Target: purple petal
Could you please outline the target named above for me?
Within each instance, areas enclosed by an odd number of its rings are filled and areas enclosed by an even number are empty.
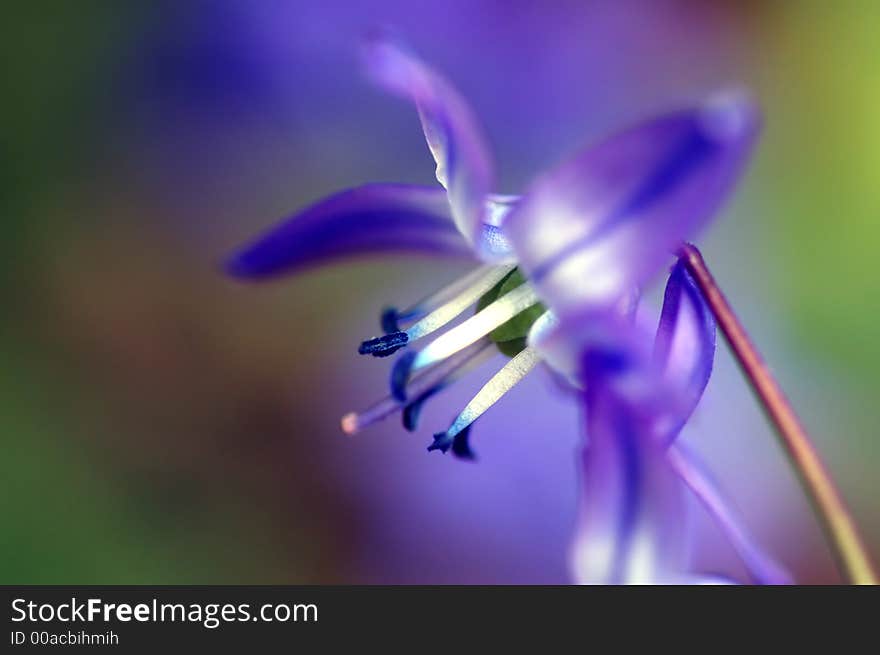
[[[654,361],[661,373],[664,383],[679,398],[668,433],[671,440],[675,438],[698,404],[712,372],[716,341],[715,321],[700,292],[683,263],[680,259],[673,268],[666,286],[663,306],[654,344]]]
[[[375,184],[363,186],[335,194],[288,218],[236,253],[226,263],[226,272],[238,278],[259,279],[314,267],[345,258],[386,253],[412,253],[473,258],[473,251],[457,230],[450,217],[448,204],[442,190],[429,187]]]
[[[391,92],[411,99],[417,107],[427,142],[437,165],[436,174],[438,180],[447,190],[453,216],[459,229],[484,258],[492,259],[496,256],[491,243],[486,244],[486,224],[491,222],[487,214],[486,199],[491,189],[493,177],[491,159],[482,134],[470,108],[454,88],[441,76],[410,53],[382,36],[370,40],[365,49],[365,57],[368,70],[376,81]]]
[[[728,96],[694,109],[667,115],[618,134],[587,150],[540,179],[505,219],[504,231],[521,265],[550,308],[560,315],[583,311],[585,307],[612,304],[630,288],[642,286],[658,273],[681,242],[694,236],[729,194],[744,167],[758,131],[758,112],[751,102],[740,96]]]
[[[582,457],[582,487],[579,525],[571,551],[571,563],[576,580],[581,583],[604,584],[642,584],[674,582],[680,578],[686,564],[688,549],[681,481],[668,464],[661,444],[653,438],[651,417],[608,384],[607,375],[616,375],[617,364],[602,357],[589,357],[588,387],[584,395],[586,400],[588,444]]]
[[[761,549],[740,519],[732,504],[720,488],[712,475],[695,454],[678,442],[668,450],[668,457],[671,465],[709,513],[737,552],[748,570],[753,581],[758,584],[772,584],[777,585],[792,584],[793,580],[790,574]]]
[[[633,321],[631,315],[631,306],[637,295],[633,293],[623,297],[618,304],[609,311],[601,311],[588,307],[581,314],[571,314],[560,318],[551,311],[546,312],[533,324],[528,336],[528,345],[537,349],[543,360],[555,372],[560,374],[576,388],[584,388],[586,384],[582,362],[582,355],[586,350],[617,352],[619,356],[637,364],[636,368],[640,369],[648,365],[650,353],[648,347],[650,336],[641,325]]]

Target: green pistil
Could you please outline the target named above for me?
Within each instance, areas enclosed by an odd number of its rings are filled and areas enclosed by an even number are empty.
[[[546,310],[544,306],[539,303],[528,308],[515,316],[491,332],[488,336],[503,354],[512,358],[526,348],[526,338],[531,327],[534,323]],[[504,278],[480,299],[477,304],[477,313],[493,302],[520,286],[527,281],[517,267]]]

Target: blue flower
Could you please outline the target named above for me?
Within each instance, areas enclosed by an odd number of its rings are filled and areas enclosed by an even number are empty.
[[[652,353],[647,353],[645,332],[633,318],[640,291],[662,272],[681,243],[697,235],[731,191],[749,156],[759,125],[758,113],[746,96],[731,94],[636,125],[586,149],[539,178],[520,197],[494,194],[493,166],[481,130],[465,101],[441,75],[389,40],[377,36],[364,49],[368,72],[380,86],[415,103],[441,187],[375,184],[344,191],[299,212],[232,256],[226,269],[238,278],[259,279],[298,271],[354,256],[402,252],[469,258],[479,264],[470,274],[406,308],[387,308],[380,317],[384,334],[362,342],[359,352],[383,358],[404,349],[392,367],[390,394],[363,412],[345,415],[341,425],[348,434],[398,412],[406,428],[415,430],[423,404],[499,350],[511,357],[428,448],[472,458],[468,437],[473,422],[542,361],[579,393],[586,410],[588,443],[584,450],[582,518],[571,561],[578,580],[592,582],[681,582],[701,579],[687,575],[687,538],[681,504],[682,489],[690,488],[726,532],[757,582],[781,581],[785,575],[756,548],[736,519],[730,505],[691,453],[674,441],[708,383],[714,352],[714,324],[681,264],[671,275]],[[434,336],[475,305],[477,312],[439,335]],[[422,339],[429,343],[417,351],[409,347]]]
[[[390,308],[381,315],[384,334],[361,344],[360,353],[386,357],[440,331],[476,303],[481,310],[416,351],[409,350],[396,361],[391,377],[391,394],[364,412],[345,416],[342,427],[350,433],[399,410],[407,427],[414,428],[421,404],[489,355],[494,343],[513,356],[431,446],[469,456],[466,440],[468,426],[541,361],[545,354],[528,342],[528,331],[579,313],[609,311],[660,272],[679,243],[695,235],[731,189],[748,156],[758,125],[757,112],[745,96],[728,96],[637,125],[585,150],[542,177],[521,197],[493,194],[493,166],[483,135],[469,106],[445,79],[406,50],[382,37],[375,37],[365,47],[365,61],[371,77],[384,88],[415,102],[441,187],[375,184],[344,191],[299,212],[236,253],[227,263],[227,271],[238,278],[259,279],[303,270],[349,257],[399,252],[469,258],[481,264],[470,275],[404,309]],[[565,373],[573,360],[559,363],[551,359]]]

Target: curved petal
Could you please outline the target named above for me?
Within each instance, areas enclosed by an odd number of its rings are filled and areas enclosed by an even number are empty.
[[[716,341],[716,330],[714,318],[683,262],[679,260],[673,267],[665,290],[663,306],[654,344],[654,362],[658,367],[664,383],[678,398],[667,433],[670,440],[675,438],[696,407],[707,385],[712,372]]]
[[[727,96],[690,110],[673,113],[635,127],[586,150],[539,180],[507,216],[503,228],[520,264],[545,301],[559,315],[582,312],[586,307],[613,303],[630,288],[641,286],[657,273],[682,241],[694,236],[730,192],[746,162],[758,130],[758,112],[751,102],[741,96]]]
[[[684,572],[688,554],[682,484],[667,462],[664,449],[651,435],[651,421],[621,395],[610,390],[601,377],[590,375],[586,393],[588,443],[582,458],[582,487],[579,523],[570,556],[576,582],[588,584],[641,584],[674,583]],[[590,368],[605,366],[598,362]]]
[[[318,266],[348,257],[385,253],[413,253],[473,258],[472,248],[460,235],[450,217],[448,204],[442,190],[430,187],[374,184],[355,188],[335,194],[290,217],[235,253],[227,260],[225,268],[230,275],[246,279],[259,279]]]
[[[455,89],[441,76],[413,55],[386,38],[380,36],[371,39],[366,43],[365,56],[368,72],[383,87],[394,93],[411,99],[417,107],[427,142],[437,166],[436,178],[447,190],[453,216],[459,229],[485,259],[494,259],[499,255],[493,248],[497,230],[487,230],[487,226],[491,228],[486,200],[493,183],[492,163],[485,141],[471,110]]]
[[[711,474],[696,455],[679,442],[667,450],[669,463],[708,512],[739,555],[754,582],[758,584],[786,585],[794,583],[791,575],[762,550],[743,524],[732,504],[723,492]]]

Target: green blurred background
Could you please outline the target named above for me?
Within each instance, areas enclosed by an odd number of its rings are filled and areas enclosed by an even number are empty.
[[[388,300],[415,297],[458,271],[440,263],[356,263],[257,291],[225,281],[215,267],[222,254],[277,218],[334,189],[373,179],[430,183],[432,172],[410,109],[373,92],[361,79],[352,55],[354,36],[375,18],[395,24],[461,86],[487,124],[505,183],[514,188],[576,146],[625,120],[730,79],[752,88],[766,110],[766,130],[755,164],[733,206],[701,242],[708,258],[810,428],[850,502],[875,555],[880,551],[880,407],[876,374],[880,367],[880,277],[874,268],[880,239],[880,2],[628,3],[609,20],[622,41],[582,53],[607,9],[587,4],[451,3],[436,23],[419,4],[264,3],[255,19],[247,3],[43,3],[6,7],[2,43],[5,64],[3,222],[2,418],[4,499],[0,516],[0,581],[5,583],[440,582],[564,581],[564,555],[574,490],[558,500],[561,514],[534,549],[533,576],[516,567],[541,523],[521,516],[502,524],[504,489],[494,491],[483,521],[442,516],[437,524],[463,535],[454,555],[420,549],[418,540],[394,536],[395,517],[413,527],[434,521],[438,514],[399,507],[401,489],[424,495],[414,472],[390,492],[375,487],[385,474],[402,476],[425,445],[408,438],[405,453],[389,461],[400,435],[364,436],[383,443],[375,448],[340,437],[337,416],[381,393],[384,373],[357,359],[351,346],[374,327],[376,309]],[[837,580],[821,538],[731,359],[724,352],[698,422],[709,457],[773,551],[806,583]],[[499,550],[512,543],[510,563],[487,569],[465,555],[483,530],[495,530]],[[507,478],[518,487],[523,464],[446,475],[453,462],[430,462],[432,476],[467,475],[476,488]],[[718,537],[708,532],[702,560],[724,569],[726,558],[712,554]],[[544,54],[531,70],[529,48]],[[522,102],[530,96],[549,97],[544,104]]]

